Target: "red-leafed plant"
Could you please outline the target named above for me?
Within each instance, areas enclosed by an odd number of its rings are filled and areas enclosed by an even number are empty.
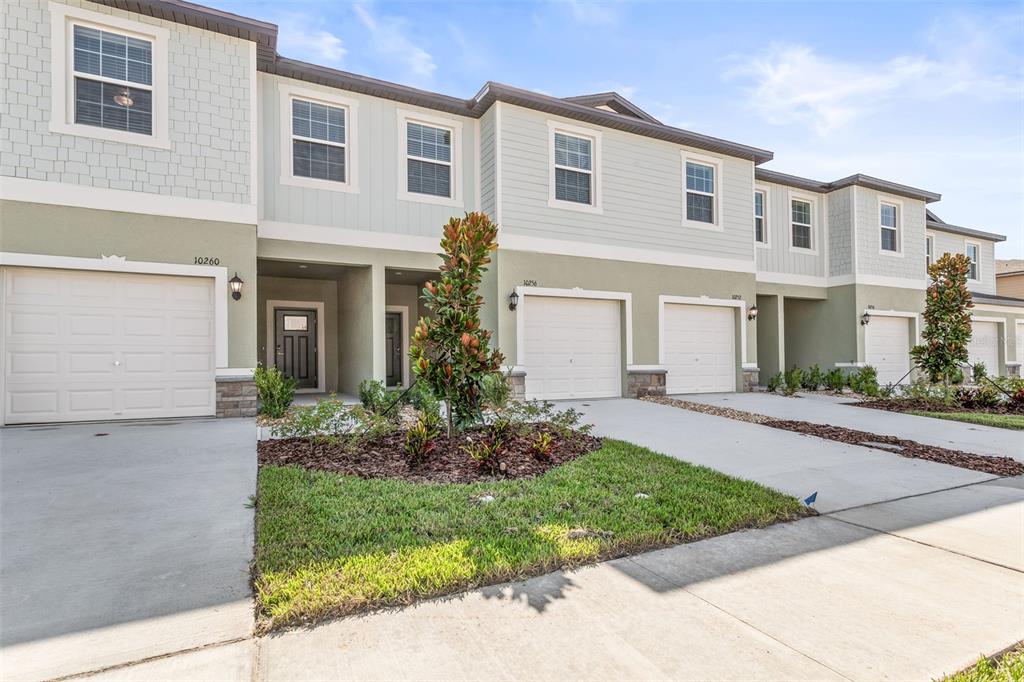
[[[472,212],[461,218],[453,218],[445,225],[441,246],[443,252],[439,280],[427,282],[421,296],[432,313],[431,318],[421,318],[416,327],[409,352],[415,374],[445,401],[447,416],[447,434],[450,439],[454,430],[476,421],[480,413],[480,385],[485,376],[499,371],[503,358],[499,351],[489,349],[490,331],[482,329],[479,314],[484,301],[478,290],[492,252],[496,250],[497,227],[483,212]]]
[[[971,319],[969,311],[973,306],[972,296],[967,287],[967,276],[971,262],[965,255],[947,253],[930,266],[928,270],[930,281],[926,294],[926,306],[923,314],[924,328],[921,334],[924,343],[913,348],[911,354],[917,366],[927,373],[931,382],[949,384],[960,370],[960,366],[968,361],[967,345],[971,337]]]

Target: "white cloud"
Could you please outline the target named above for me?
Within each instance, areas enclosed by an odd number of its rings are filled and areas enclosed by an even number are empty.
[[[381,17],[375,16],[367,6],[356,4],[352,9],[369,33],[370,43],[381,56],[398,62],[407,69],[410,79],[419,82],[429,81],[436,69],[436,64],[431,54],[414,43],[407,33],[406,23],[402,18],[389,16]]]
[[[557,4],[567,7],[573,20],[578,23],[591,26],[612,25],[618,22],[618,12],[616,7],[612,2],[596,0],[555,0]]]
[[[284,55],[303,59],[330,66],[341,66],[347,51],[341,39],[330,32],[310,24],[307,15],[289,14],[278,18],[279,29],[278,50]]]

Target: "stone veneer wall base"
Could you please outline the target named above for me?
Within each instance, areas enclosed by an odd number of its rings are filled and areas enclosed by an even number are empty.
[[[251,376],[244,377],[218,377],[216,383],[216,416],[220,418],[241,417],[255,417],[258,410],[258,393],[256,385]]]
[[[745,392],[757,391],[759,386],[759,368],[743,368],[743,383],[742,390]]]
[[[627,392],[626,397],[633,398],[648,396],[666,396],[666,379],[667,371],[662,369],[654,370],[627,370]]]

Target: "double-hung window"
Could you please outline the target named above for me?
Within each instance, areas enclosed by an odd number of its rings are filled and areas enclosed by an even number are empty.
[[[593,205],[593,140],[583,137],[579,137],[560,132],[554,132],[554,141],[555,200],[587,205]]]
[[[153,135],[153,45],[152,41],[86,25],[73,24],[73,61],[74,123],[149,136]]]
[[[766,207],[766,192],[761,190],[754,191],[754,233],[755,241],[759,244],[767,244]]]
[[[926,247],[926,268],[930,268],[934,261],[934,236],[927,234],[925,243]]]
[[[792,248],[812,250],[813,246],[812,239],[812,202],[800,199],[791,199],[791,244]]]
[[[895,204],[887,203],[880,203],[880,247],[883,252],[897,253],[899,250],[899,240],[898,236],[899,226],[899,212],[898,208]]]
[[[980,280],[980,266],[979,262],[980,248],[977,243],[965,242],[965,254],[970,262],[969,265],[967,278],[972,281],[976,281]]]
[[[711,224],[716,223],[715,206],[715,190],[716,184],[715,167],[711,165],[687,160],[685,164],[686,180],[686,221]]]
[[[293,176],[338,183],[347,183],[347,147],[346,108],[295,98],[291,101],[292,155],[292,172]]]
[[[406,121],[407,191],[413,194],[420,194],[446,198],[452,198],[452,188],[453,130],[446,128],[433,126],[413,121]]]

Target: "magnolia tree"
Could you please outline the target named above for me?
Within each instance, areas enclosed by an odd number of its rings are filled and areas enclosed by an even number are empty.
[[[409,352],[416,376],[427,383],[437,396],[445,401],[448,418],[448,437],[452,436],[453,428],[473,421],[479,413],[480,387],[485,376],[499,371],[503,358],[499,351],[488,349],[492,332],[481,329],[479,312],[484,300],[477,292],[492,252],[496,250],[497,227],[483,212],[472,212],[461,218],[452,218],[445,227],[441,244],[443,261],[439,280],[428,282],[422,292],[423,301],[433,314],[429,319],[421,318],[416,327]]]
[[[923,314],[924,328],[921,335],[924,343],[913,348],[911,354],[917,366],[926,372],[932,382],[942,382],[948,384],[968,359],[967,345],[972,333],[969,309],[973,307],[972,297],[967,288],[967,276],[971,262],[965,255],[946,253],[928,268],[930,283],[926,293],[926,306]]]

